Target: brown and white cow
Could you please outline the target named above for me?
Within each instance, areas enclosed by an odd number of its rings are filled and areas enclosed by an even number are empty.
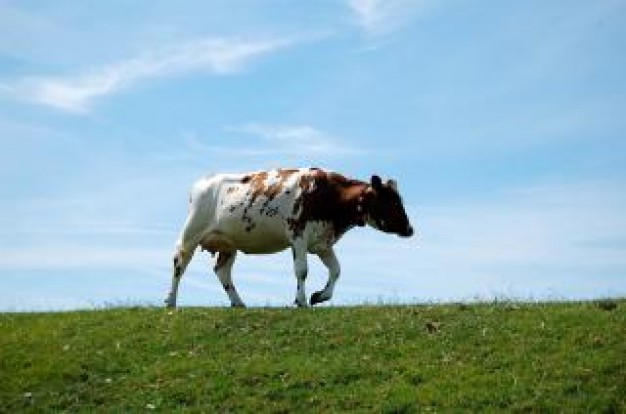
[[[384,232],[410,237],[413,233],[394,180],[383,183],[380,177],[373,175],[369,183],[347,178],[339,174],[316,168],[282,169],[242,174],[220,174],[199,179],[192,188],[189,213],[176,246],[171,290],[166,301],[167,307],[175,307],[180,279],[198,246],[218,256],[214,269],[234,307],[244,306],[232,281],[231,270],[238,250],[250,254],[265,254],[279,252],[291,246],[297,283],[296,305],[306,307],[305,280],[307,273],[307,253],[317,254],[329,271],[329,279],[324,289],[313,294],[310,299],[310,305],[330,300],[340,271],[340,266],[332,247],[345,232],[355,226],[369,225]]]

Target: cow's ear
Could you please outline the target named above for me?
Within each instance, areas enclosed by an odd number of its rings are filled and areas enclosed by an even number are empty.
[[[387,185],[397,192],[398,190],[397,182],[395,180],[391,179],[387,181]]]
[[[373,175],[371,178],[371,183],[372,187],[376,190],[378,190],[382,188],[382,182],[381,178],[377,175]]]

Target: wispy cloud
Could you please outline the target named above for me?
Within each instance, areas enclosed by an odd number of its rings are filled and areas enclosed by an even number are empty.
[[[95,99],[122,91],[143,80],[178,75],[196,71],[206,71],[216,74],[232,74],[255,59],[287,46],[294,41],[287,39],[259,40],[246,40],[211,38],[204,38],[169,47],[143,52],[139,56],[93,69],[71,76],[49,77],[27,77],[18,80],[14,86],[2,85],[3,89],[22,99],[76,113],[88,112]]]
[[[206,138],[194,131],[184,131],[182,135],[183,146],[179,146],[179,153],[168,156],[178,159],[200,159],[205,160],[208,156],[217,159],[229,159],[228,166],[233,167],[233,159],[247,157],[245,164],[249,169],[254,158],[262,159],[262,164],[258,166],[266,168],[268,159],[302,163],[329,157],[367,154],[366,150],[358,147],[347,140],[309,125],[271,124],[250,123],[238,126],[227,126],[222,129],[230,139],[226,141]],[[228,145],[222,142],[233,142]]]
[[[264,124],[248,124],[238,127],[226,127],[227,131],[241,133],[261,138],[265,142],[264,151],[299,154],[304,153],[321,155],[326,154],[351,154],[362,153],[363,151],[351,146],[343,145],[341,139],[325,132],[308,125]]]
[[[353,13],[360,27],[367,33],[375,36],[387,34],[399,29],[418,16],[425,13],[430,10],[433,5],[432,0],[347,0],[347,4]]]

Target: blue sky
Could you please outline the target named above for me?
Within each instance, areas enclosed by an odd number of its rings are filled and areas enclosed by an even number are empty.
[[[217,1],[57,2],[5,1],[0,4],[0,265],[0,310],[57,310],[121,304],[161,304],[169,286],[171,253],[186,212],[189,187],[196,178],[212,172],[253,170],[285,166],[323,166],[364,180],[374,173],[397,179],[419,236],[406,240],[359,228],[344,237],[337,249],[343,271],[332,304],[390,301],[438,301],[500,298],[573,299],[626,295],[626,15],[626,2],[613,0],[532,2],[397,0],[310,1]],[[293,302],[295,286],[289,252],[272,256],[239,256],[233,278],[248,305],[287,305]],[[197,254],[182,283],[178,302],[183,305],[225,305],[229,302],[212,272],[209,256]],[[325,284],[325,270],[312,256],[309,293]]]

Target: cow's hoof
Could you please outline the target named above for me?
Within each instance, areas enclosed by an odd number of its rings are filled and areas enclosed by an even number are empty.
[[[246,307],[244,303],[234,303],[230,305],[232,306],[230,307],[234,308],[238,308],[242,309],[246,308]]]
[[[294,302],[295,305],[299,308],[304,308],[308,307],[308,303],[307,305],[306,301],[300,301],[296,299]]]
[[[172,309],[176,308],[176,304],[171,302],[167,299],[165,301],[165,305],[166,309]]]
[[[323,291],[317,291],[319,292],[314,292],[311,296],[310,300],[310,304],[313,305],[327,301],[330,298],[324,298],[323,295]]]

